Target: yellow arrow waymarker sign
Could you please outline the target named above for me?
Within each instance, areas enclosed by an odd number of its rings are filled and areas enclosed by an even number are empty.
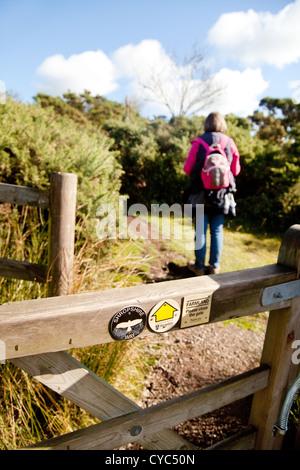
[[[180,309],[179,304],[175,301],[171,299],[166,300],[162,301],[155,305],[150,312],[148,319],[148,325],[151,330],[159,333],[167,331],[171,329],[177,322],[180,316]]]
[[[160,322],[160,321],[172,319],[174,317],[174,313],[177,309],[176,307],[174,308],[170,303],[166,302],[164,302],[162,306],[156,311],[154,315],[156,318],[156,322]]]

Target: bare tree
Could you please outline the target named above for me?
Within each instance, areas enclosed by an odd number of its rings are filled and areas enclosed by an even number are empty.
[[[147,77],[143,76],[138,78],[139,85],[144,91],[144,99],[148,101],[152,101],[164,106],[172,116],[181,115],[193,115],[215,103],[225,91],[225,87],[217,81],[216,77],[210,74],[208,69],[205,65],[203,54],[194,48],[192,54],[187,57],[185,57],[181,64],[175,56],[169,56],[169,60],[161,67],[156,66],[151,69]]]

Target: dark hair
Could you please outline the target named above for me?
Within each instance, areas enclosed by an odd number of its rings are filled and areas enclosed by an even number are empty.
[[[227,126],[226,122],[224,118],[221,114],[217,112],[213,112],[208,115],[204,123],[204,128],[205,132],[220,132],[225,133],[227,130]]]

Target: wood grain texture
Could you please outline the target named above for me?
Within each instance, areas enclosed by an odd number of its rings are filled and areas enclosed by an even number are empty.
[[[3,183],[0,183],[0,202],[7,202],[13,204],[28,206],[34,206],[42,208],[45,208],[49,206],[49,193],[43,190],[36,188],[15,185]]]
[[[250,424],[257,428],[257,432],[256,449],[263,450],[267,450],[280,449],[282,445],[282,436],[278,435],[273,435],[273,426],[278,419],[280,408],[288,388],[291,383],[299,372],[299,365],[292,364],[292,343],[294,339],[299,339],[300,331],[300,296],[291,300],[291,305],[283,309],[275,308],[270,314],[267,328],[261,362],[270,366],[271,370],[269,385],[265,390],[259,392],[254,395],[250,418]],[[294,225],[287,230],[283,238],[278,257],[278,264],[284,266],[295,269],[296,278],[299,278],[300,265],[300,225]]]
[[[57,352],[22,358],[17,358],[12,361],[15,365],[23,369],[37,380],[56,392],[70,400],[77,405],[91,414],[91,415],[104,421],[139,409],[141,408],[128,398],[119,392],[71,356],[65,352]],[[145,448],[151,450],[155,449],[170,450],[182,450],[195,449],[195,446],[173,431],[169,429],[164,429],[152,435],[146,436],[138,441]]]
[[[26,262],[8,259],[4,258],[0,258],[0,276],[7,278],[19,279],[38,282],[45,283],[47,279],[47,267],[42,265]]]
[[[49,270],[48,295],[52,296],[67,295],[72,293],[73,283],[73,270],[74,248],[77,182],[77,175],[66,173],[55,172],[51,174],[50,185],[50,217],[51,223],[49,249]]]
[[[264,389],[268,384],[269,370],[264,368],[258,368],[215,385],[178,397],[148,408],[138,410],[90,427],[31,446],[30,448],[60,450],[103,450],[112,449],[140,439],[142,435],[153,434],[166,427],[172,426],[212,411],[236,400],[247,396],[258,390]],[[141,431],[138,436],[132,435],[134,428]]]
[[[281,309],[291,305],[291,300],[283,301],[267,306],[262,307],[260,301],[264,287],[294,280],[296,276],[296,271],[276,265],[269,266],[213,276],[208,276],[143,285],[119,289],[99,291],[92,293],[63,296],[4,304],[0,306],[0,340],[5,343],[7,357],[2,359],[6,359],[50,352],[59,351],[105,343],[114,341],[109,332],[109,323],[113,315],[124,307],[131,306],[141,307],[148,314],[152,307],[158,302],[167,298],[175,300],[181,305],[185,295],[214,291],[210,317],[210,322],[215,322],[256,313],[267,310]],[[139,337],[157,335],[146,327]]]

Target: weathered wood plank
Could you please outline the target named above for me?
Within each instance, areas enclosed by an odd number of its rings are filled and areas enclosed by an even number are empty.
[[[18,279],[38,282],[45,283],[47,279],[47,267],[42,265],[26,262],[8,259],[4,258],[0,258],[0,276],[7,278]]]
[[[41,189],[28,187],[9,184],[4,183],[0,183],[0,202],[7,202],[13,204],[28,206],[34,206],[42,208],[45,208],[49,206],[49,193]]]
[[[249,423],[258,429],[256,448],[258,450],[273,450],[280,448],[282,444],[282,436],[278,435],[273,435],[273,426],[277,421],[279,415],[280,407],[288,387],[288,379],[290,368],[293,366],[291,358],[293,351],[292,344],[296,330],[299,324],[300,316],[300,297],[293,299],[291,307],[270,312],[262,356],[262,362],[269,365],[271,368],[270,382],[267,389],[254,395]]]
[[[139,410],[72,433],[42,442],[28,448],[51,450],[105,450],[112,449],[128,443],[136,441],[143,436],[157,432],[166,427],[174,426],[180,423],[212,411],[251,394],[266,387],[268,382],[269,370],[264,368],[258,368],[225,381],[191,393],[148,408]],[[139,435],[133,435],[139,431]]]
[[[217,450],[252,450],[254,449],[257,432],[255,429],[250,427],[236,434],[205,449],[206,451]]]
[[[36,379],[57,393],[65,397],[97,418],[103,421],[140,409],[135,403],[115,389],[71,356],[65,352],[57,352],[22,358],[17,358],[12,360],[13,363],[24,370]],[[176,433],[171,430],[166,429],[160,431],[154,435],[147,436],[139,441],[141,445],[150,450],[180,450],[195,449],[195,446],[190,443]]]
[[[277,421],[281,404],[287,391],[290,381],[294,379],[299,372],[299,366],[292,363],[292,343],[294,339],[299,339],[300,327],[300,297],[295,297],[291,302],[289,307],[282,309],[276,309],[270,312],[262,356],[262,363],[269,365],[271,369],[269,385],[266,389],[255,394],[253,400],[250,418],[250,424],[254,425],[258,430],[257,434],[256,449],[263,450],[269,450],[281,448],[282,442],[281,436],[273,435],[273,426]],[[287,230],[283,238],[278,257],[278,263],[294,269],[298,279],[300,272],[300,225],[294,225]]]
[[[107,343],[113,340],[109,333],[109,322],[113,315],[121,309],[127,306],[138,306],[145,310],[146,315],[157,302],[167,299],[174,299],[181,305],[184,297],[191,294],[199,294],[210,291],[214,291],[210,318],[210,322],[215,322],[256,313],[263,311],[287,307],[291,304],[291,299],[267,306],[262,307],[260,301],[264,287],[294,280],[296,275],[295,271],[275,264],[274,265],[212,276],[204,276],[200,278],[192,278],[111,290],[100,291],[91,293],[56,297],[3,304],[0,308],[0,340],[5,343],[6,357],[0,360],[49,352],[67,350],[73,347],[81,347]],[[157,334],[145,328],[140,337]]]
[[[73,284],[73,269],[74,249],[76,206],[77,182],[77,175],[70,173],[52,172],[50,182],[50,218],[51,223],[49,247],[49,269],[48,296],[56,296],[72,294]]]
[[[279,250],[278,259],[278,263],[284,266],[292,268],[297,269],[299,275],[300,267],[300,224],[295,224],[288,229],[285,233]]]

